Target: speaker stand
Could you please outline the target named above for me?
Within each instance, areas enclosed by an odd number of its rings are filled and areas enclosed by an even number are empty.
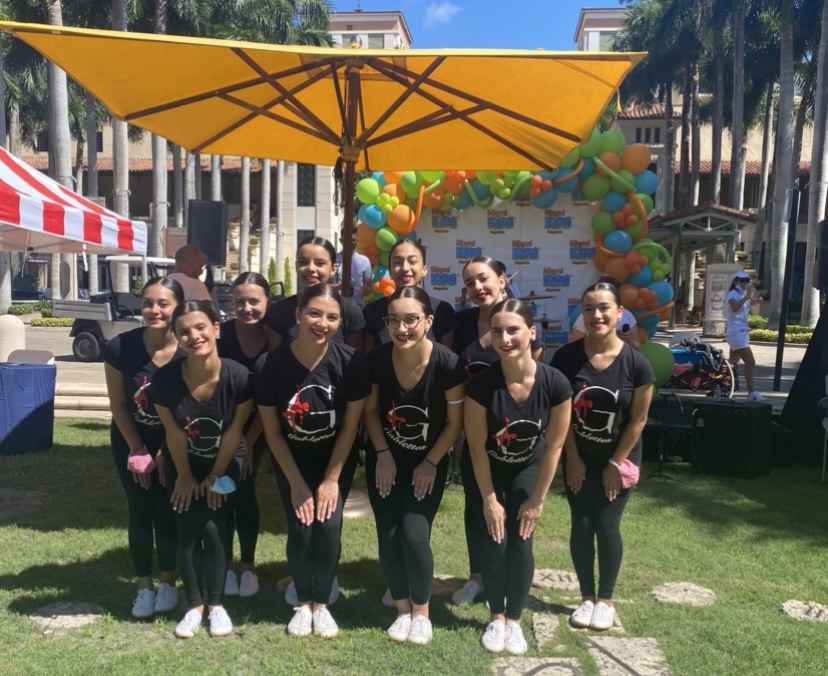
[[[669,475],[664,473],[665,443],[665,433],[664,424],[654,421],[654,424],[658,425],[659,429],[658,435],[659,455],[658,468],[646,476],[647,479],[654,478],[660,478],[669,481],[674,481],[679,482],[681,481]]]

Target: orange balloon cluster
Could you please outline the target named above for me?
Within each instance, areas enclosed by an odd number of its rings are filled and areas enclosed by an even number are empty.
[[[624,262],[629,276],[639,274],[643,268],[648,265],[648,259],[633,248],[632,250],[625,255]]]
[[[635,309],[639,310],[643,310],[647,309],[652,311],[659,310],[659,305],[655,292],[647,288],[639,288],[638,290],[637,297],[634,304]]]
[[[639,218],[631,204],[627,203],[619,210],[612,214],[612,219],[618,228],[625,229],[637,225],[639,221]]]
[[[385,297],[391,296],[395,290],[396,286],[394,281],[389,277],[384,277],[374,283],[372,288],[375,293],[380,294]]]
[[[606,167],[614,172],[618,172],[622,167],[622,158],[613,152],[606,152],[599,155],[599,159]],[[605,177],[610,177],[610,176],[601,165],[596,165],[596,173]]]
[[[620,161],[620,167],[634,174],[638,174],[648,169],[651,162],[651,158],[650,149],[646,145],[637,143],[627,146],[622,153]],[[603,161],[603,154],[601,158]]]
[[[541,176],[535,173],[530,180],[530,185],[529,194],[531,198],[536,198],[553,188],[553,181],[550,179],[545,179]]]

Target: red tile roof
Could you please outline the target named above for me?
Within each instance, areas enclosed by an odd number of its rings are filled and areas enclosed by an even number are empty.
[[[745,176],[756,177],[760,176],[761,170],[761,161],[747,161],[745,168]],[[712,161],[703,159],[700,163],[700,175],[705,176],[709,176],[712,172]],[[810,160],[800,162],[800,175],[808,175],[810,171]],[[722,176],[730,176],[730,162],[722,160],[721,169]],[[677,176],[680,172],[680,165],[677,161],[674,166],[674,171]]]
[[[665,115],[665,104],[657,103],[650,105],[639,105],[633,106],[622,111],[617,115],[617,119],[628,120],[634,120],[639,119],[643,120],[664,119]],[[673,119],[681,119],[681,105],[674,106],[673,115]]]

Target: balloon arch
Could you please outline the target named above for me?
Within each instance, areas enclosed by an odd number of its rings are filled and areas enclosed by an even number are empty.
[[[393,293],[395,285],[388,272],[388,251],[401,236],[417,240],[416,227],[424,207],[448,213],[473,208],[490,208],[495,201],[529,204],[539,209],[547,209],[554,205],[559,194],[580,190],[586,200],[598,204],[591,223],[596,249],[594,265],[602,273],[620,281],[622,304],[634,314],[643,352],[656,371],[657,383],[663,384],[672,372],[673,356],[664,346],[650,342],[659,322],[668,319],[675,292],[666,278],[671,272],[671,257],[665,248],[647,237],[647,216],[653,209],[652,197],[658,186],[657,176],[648,169],[651,161],[650,150],[643,144],[628,145],[619,131],[600,131],[595,129],[589,140],[574,149],[561,163],[557,171],[475,171],[471,170],[378,172],[356,184],[357,197],[362,204],[358,214],[357,251],[367,256],[373,265],[373,293],[366,301]],[[573,323],[581,311],[578,306],[570,317]]]

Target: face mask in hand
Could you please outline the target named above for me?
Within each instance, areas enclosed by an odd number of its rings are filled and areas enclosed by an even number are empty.
[[[150,473],[155,469],[156,465],[155,461],[152,456],[145,449],[139,452],[129,455],[127,467],[128,471],[139,474],[146,474]]]
[[[236,484],[231,477],[225,475],[217,478],[210,487],[210,490],[215,493],[222,494],[229,494],[235,492],[236,488]]]

